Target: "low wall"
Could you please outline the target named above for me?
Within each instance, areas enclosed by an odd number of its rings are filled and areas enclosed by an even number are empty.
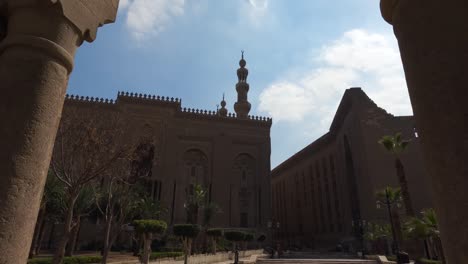
[[[220,252],[215,255],[211,254],[206,254],[194,255],[190,256],[189,261],[190,264],[206,264],[227,261],[233,259],[234,254],[231,252]],[[177,260],[171,259],[162,259],[149,262],[153,264],[176,264],[183,263],[183,257],[175,259]],[[240,251],[239,254],[239,258],[245,258],[249,257],[253,255],[261,255],[263,252],[263,248],[258,250],[254,250]]]
[[[372,256],[367,256],[367,259],[377,260],[380,264],[395,264],[397,263],[393,261],[389,261],[386,257],[387,256],[383,256],[371,255]]]
[[[378,264],[377,261],[373,260],[347,259],[349,260],[343,259],[260,259],[256,262],[259,264],[287,264],[291,263],[298,264]]]

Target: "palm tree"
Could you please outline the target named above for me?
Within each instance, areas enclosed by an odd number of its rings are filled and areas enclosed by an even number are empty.
[[[222,210],[216,203],[210,202],[203,205],[203,226],[207,228],[210,226],[214,216],[219,213],[222,213]]]
[[[384,224],[382,225],[377,223],[369,222],[365,231],[364,235],[364,239],[370,242],[372,242],[373,252],[376,253],[385,253],[386,255],[391,251],[386,248],[388,247],[387,240],[391,235],[391,228],[389,224]]]
[[[394,136],[390,135],[383,136],[378,142],[380,144],[384,146],[387,151],[394,155],[395,159],[395,166],[398,179],[407,215],[409,216],[413,216],[415,215],[411,201],[403,163],[401,162],[400,157],[401,153],[406,149],[409,144],[410,140],[403,140],[400,133],[396,133]]]
[[[387,206],[389,211],[390,224],[391,224],[393,232],[394,232],[393,237],[395,245],[401,244],[402,240],[402,231],[400,217],[398,208],[400,207],[400,203],[402,199],[402,193],[400,188],[385,187],[386,188],[377,192],[376,195],[378,208],[383,204]]]
[[[438,224],[435,211],[434,209],[430,208],[431,209],[426,209],[421,212],[422,216],[419,218],[413,217],[408,220],[405,224],[405,228],[406,232],[410,237],[418,239],[423,239],[426,253],[426,256],[430,258],[431,255],[429,249],[430,244],[434,246],[436,251],[439,255],[440,259],[444,260],[444,257],[441,245],[440,236],[440,232],[438,228]]]
[[[196,184],[190,192],[184,205],[185,210],[186,208],[187,218],[187,222],[191,224],[197,224],[198,222],[198,214],[199,208],[203,207],[205,203],[206,197],[206,192],[201,185],[197,184]]]

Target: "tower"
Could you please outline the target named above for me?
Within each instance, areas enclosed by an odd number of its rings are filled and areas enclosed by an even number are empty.
[[[226,117],[228,113],[228,110],[225,108],[226,104],[224,97],[224,93],[223,95],[223,98],[221,102],[221,109],[218,110],[218,114],[221,116]]]
[[[249,90],[249,84],[247,83],[248,69],[244,67],[246,66],[246,62],[243,55],[245,51],[242,51],[241,59],[239,62],[240,68],[237,70],[238,82],[236,85],[236,89],[238,96],[237,101],[234,105],[234,109],[236,113],[238,118],[246,119],[251,108],[251,104],[247,101],[247,94]]]

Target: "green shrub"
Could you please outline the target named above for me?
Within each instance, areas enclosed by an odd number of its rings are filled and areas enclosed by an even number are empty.
[[[187,224],[177,224],[173,226],[173,232],[175,236],[189,238],[194,238],[197,236],[201,229],[199,225]]]
[[[157,250],[157,252],[182,252],[183,250],[182,248],[178,247],[162,247]],[[179,240],[176,241],[179,242]]]
[[[207,235],[213,237],[221,237],[223,234],[222,229],[218,228],[211,228],[213,229],[208,229],[206,232]]]
[[[135,220],[134,222],[135,230],[139,233],[155,233],[160,234],[164,232],[167,228],[167,224],[163,221],[157,220],[148,219],[150,220]]]
[[[233,248],[231,247],[233,246],[231,241],[229,241],[223,237],[222,237],[217,240],[217,247],[218,251],[228,251]]]
[[[427,264],[442,264],[442,262],[437,260],[430,260],[423,258],[422,258],[418,260],[420,263]]]
[[[102,257],[98,256],[73,256],[71,257],[65,257],[63,263],[64,264],[83,264],[100,263],[102,259]],[[27,264],[51,264],[52,262],[52,258],[36,258],[28,260]]]
[[[51,264],[52,262],[52,258],[32,258],[34,259],[29,259],[27,262],[27,264]]]
[[[182,252],[152,252],[150,256],[150,260],[154,260],[164,258],[176,258],[182,256],[184,256],[184,253]]]
[[[389,256],[386,256],[389,261],[396,261],[397,259],[397,257],[393,255]]]
[[[245,232],[234,230],[224,231],[224,236],[227,240],[231,241],[236,242],[244,241],[246,234]]]

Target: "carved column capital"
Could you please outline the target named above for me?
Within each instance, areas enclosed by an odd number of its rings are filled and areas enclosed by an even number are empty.
[[[380,3],[380,8],[382,16],[387,23],[392,24],[393,20],[393,17],[397,4],[398,6],[399,0],[381,0]]]
[[[81,39],[90,42],[94,41],[96,37],[98,27],[99,27],[105,24],[114,22],[117,14],[119,0],[0,0],[0,7],[6,3],[7,9],[9,13],[14,9],[19,8],[41,6],[56,6],[56,8],[60,10],[64,17],[75,26],[80,34]]]
[[[91,42],[95,40],[98,27],[102,26],[102,25],[114,22],[117,14],[119,0],[48,0],[52,2],[57,2],[57,4],[61,5],[64,16],[72,22],[80,31],[84,40]]]

